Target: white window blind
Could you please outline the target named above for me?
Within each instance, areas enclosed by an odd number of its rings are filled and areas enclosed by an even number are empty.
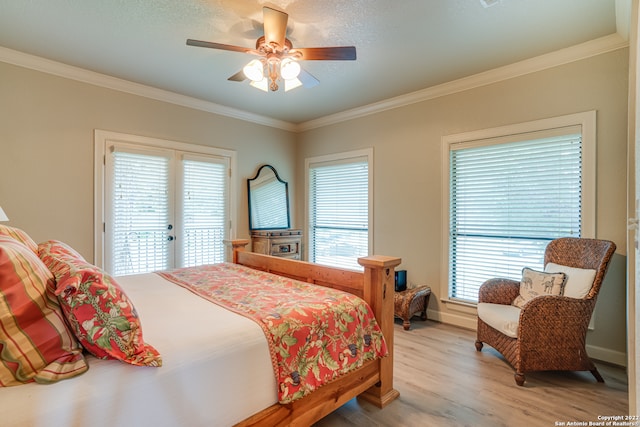
[[[476,302],[480,285],[489,278],[504,277],[520,280],[522,267],[543,269],[544,249],[550,240],[564,236],[580,237],[582,220],[582,138],[578,127],[529,134],[530,139],[520,135],[517,141],[505,141],[497,138],[492,141],[454,144],[450,145],[449,256],[449,298]]]
[[[352,269],[362,270],[356,258],[368,255],[369,239],[369,166],[367,157],[360,157],[338,162],[314,163],[309,164],[309,257],[312,262]]]
[[[110,258],[107,267],[115,275],[123,275],[164,269],[168,268],[172,254],[172,246],[167,244],[170,234],[169,226],[171,222],[170,209],[170,168],[171,158],[166,155],[119,150],[114,150],[112,158],[113,162],[113,182],[111,200],[111,222],[108,227],[111,232]]]
[[[182,161],[183,175],[182,198],[183,213],[182,238],[179,246],[182,251],[182,267],[224,262],[224,243],[227,220],[227,174],[228,166],[223,162],[214,159],[206,160],[201,157],[184,155]]]

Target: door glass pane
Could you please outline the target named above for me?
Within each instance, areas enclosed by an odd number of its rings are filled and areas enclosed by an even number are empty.
[[[227,177],[227,168],[226,164],[187,158],[183,160],[183,229],[183,236],[179,244],[183,253],[182,267],[216,263],[224,261],[224,243],[227,220]]]
[[[168,157],[117,151],[113,153],[114,166],[111,223],[112,258],[111,273],[117,276],[155,271],[170,268],[169,226],[170,222],[169,211],[169,165],[170,161]]]

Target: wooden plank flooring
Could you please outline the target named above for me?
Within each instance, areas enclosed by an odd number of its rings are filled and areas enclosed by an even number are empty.
[[[431,321],[422,322],[414,318],[410,331],[404,331],[400,323],[395,324],[395,346],[394,385],[401,397],[382,410],[365,401],[354,399],[317,423],[316,427],[355,426],[421,426],[479,426],[504,427],[525,426],[557,427],[561,423],[598,421],[598,416],[623,415],[629,413],[626,370],[604,364],[596,364],[605,380],[604,384],[597,383],[589,372],[549,372],[529,373],[524,387],[518,387],[513,378],[513,370],[497,351],[486,344],[481,353],[474,350],[475,332]]]

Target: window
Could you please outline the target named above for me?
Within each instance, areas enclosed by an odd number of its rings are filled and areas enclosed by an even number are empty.
[[[117,276],[155,271],[169,268],[191,266],[224,261],[225,250],[223,241],[230,235],[230,217],[231,184],[229,174],[234,157],[233,152],[166,141],[96,131],[96,262],[101,261],[106,270]],[[104,158],[104,164],[98,164],[100,158]]]
[[[593,205],[592,184],[595,173],[592,161],[594,148],[595,115],[583,114],[487,131],[483,134],[459,135],[445,138],[448,175],[447,250],[448,294],[450,299],[476,303],[480,285],[489,278],[504,277],[519,280],[524,266],[542,270],[544,251],[550,240],[565,236],[593,236]]]
[[[308,209],[307,216],[309,247],[309,260],[316,263],[358,270],[363,269],[356,260],[360,257],[369,255],[371,244],[370,222],[371,214],[371,166],[373,153],[370,149],[336,155],[311,158],[306,160],[308,200]]]

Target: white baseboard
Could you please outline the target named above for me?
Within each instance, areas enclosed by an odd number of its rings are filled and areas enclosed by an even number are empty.
[[[628,359],[626,353],[587,344],[586,346],[587,352],[590,358],[619,366],[626,367]]]
[[[460,315],[448,313],[445,313],[437,311],[427,310],[428,318],[429,319],[456,326],[461,327],[467,329],[476,330],[477,324],[477,320],[463,314]]]
[[[626,353],[588,344],[586,346],[588,355],[593,359],[623,367],[627,367],[627,357]],[[432,320],[460,327],[467,329],[476,330],[477,324],[476,319],[463,315],[459,315],[448,313],[443,313],[438,311],[428,310],[428,318]]]

